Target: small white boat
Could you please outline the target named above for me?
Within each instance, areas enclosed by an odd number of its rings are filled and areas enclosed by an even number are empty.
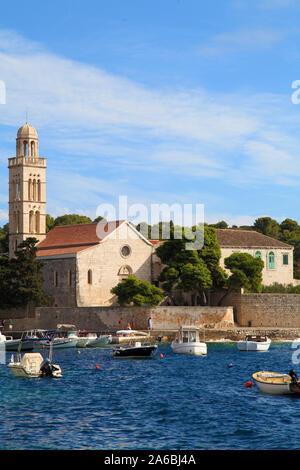
[[[9,363],[8,366],[11,370],[15,376],[22,377],[34,378],[43,377],[51,377],[55,378],[62,377],[62,372],[60,366],[56,364],[53,364],[52,358],[53,356],[53,345],[50,346],[49,358],[44,359],[42,355],[38,352],[29,353],[25,353],[22,358],[21,353],[22,345],[20,342],[16,359],[15,361],[13,354]]]
[[[99,335],[101,336],[97,337],[89,342],[88,341],[87,347],[103,347],[111,343],[112,341],[112,335]]]
[[[171,343],[171,347],[174,353],[186,354],[195,355],[207,355],[207,346],[205,342],[200,342],[199,335],[199,328],[192,326],[182,326],[178,331],[176,339]]]
[[[4,344],[5,342],[5,345],[9,343],[7,342],[13,341],[13,340],[12,336],[6,336],[2,334],[4,333],[0,332],[0,343]]]
[[[91,333],[87,331],[73,331],[68,334],[68,338],[75,339],[77,338],[76,347],[83,348],[87,346],[88,344],[97,339],[97,334],[95,333]]]
[[[77,343],[77,338],[69,338],[59,337],[55,337],[53,340],[53,349],[59,349],[72,348],[76,347]],[[49,340],[43,340],[45,341],[41,341],[42,349],[43,347],[50,348],[51,341]]]
[[[288,374],[279,373],[266,371],[261,371],[253,374],[252,377],[254,381],[260,390],[265,393],[277,395],[295,393],[291,391],[292,379],[290,375]]]
[[[245,339],[237,342],[237,346],[240,351],[268,351],[269,347],[270,347],[271,341],[267,336],[257,335],[247,335]]]
[[[51,363],[48,359],[44,359],[40,353],[25,353],[22,358],[18,358],[15,360],[12,354],[11,360],[8,366],[15,376],[22,377],[34,378],[45,377],[50,377],[57,378],[62,377],[62,372],[60,366]]]
[[[21,338],[17,339],[13,339],[11,338],[6,340],[5,345],[6,351],[18,351],[20,344],[22,351],[28,351],[37,350],[41,349],[42,341],[49,339],[46,335],[47,330],[35,329],[34,330],[30,330],[23,332]]]

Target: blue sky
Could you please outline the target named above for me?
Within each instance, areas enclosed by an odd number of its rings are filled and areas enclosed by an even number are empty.
[[[0,80],[6,85],[6,104],[0,104],[0,226],[7,222],[8,175],[7,158],[14,156],[16,131],[24,123],[27,109],[30,123],[38,130],[40,142],[40,156],[47,158],[47,212],[54,216],[74,212],[95,217],[98,205],[106,203],[117,205],[119,195],[127,195],[129,204],[205,204],[205,220],[212,223],[221,220],[238,225],[251,223],[258,217],[267,215],[279,220],[289,217],[300,221],[299,207],[300,149],[300,106],[292,103],[292,82],[300,78],[300,4],[295,0],[212,0],[208,2],[197,0],[98,0],[30,1],[30,9],[24,0],[16,0],[1,6],[0,25]]]

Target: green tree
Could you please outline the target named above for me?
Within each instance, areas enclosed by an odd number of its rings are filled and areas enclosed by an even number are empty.
[[[207,298],[208,290],[213,287],[218,287],[224,284],[226,277],[225,271],[220,268],[219,263],[221,252],[217,239],[215,228],[204,226],[204,242],[203,246],[199,251],[187,249],[187,245],[190,241],[183,237],[180,239],[171,239],[166,241],[156,249],[156,253],[165,267],[159,275],[158,280],[162,282],[162,286],[165,291],[173,300],[176,303],[174,295],[176,291],[189,292],[195,294],[199,294],[203,304],[207,304]],[[195,233],[195,227],[193,229]]]
[[[9,267],[10,279],[13,285],[14,297],[14,306],[27,306],[28,304],[41,305],[49,305],[52,298],[43,291],[43,280],[42,271],[43,263],[36,258],[37,249],[36,245],[39,241],[34,238],[28,238],[21,243],[15,253],[16,257],[9,260]]]
[[[49,305],[51,298],[43,290],[42,263],[36,259],[36,255],[37,249],[35,245],[39,241],[34,238],[29,238],[19,245],[15,258],[8,258],[4,257],[0,258],[0,296],[2,308],[25,307],[30,304],[41,305]]]
[[[157,305],[164,299],[164,295],[162,290],[154,285],[147,281],[140,280],[132,275],[124,279],[111,289],[111,292],[118,297],[118,302],[121,306],[133,304],[135,306],[149,305],[153,306]]]
[[[66,214],[56,218],[54,221],[54,226],[68,225],[87,224],[92,223],[92,220],[88,217],[75,214]]]
[[[93,222],[96,223],[103,221],[103,223],[106,219],[101,216],[97,216],[99,217],[95,218]]]
[[[259,258],[255,258],[251,255],[247,253],[233,253],[224,260],[225,267],[231,271],[231,275],[227,278],[227,290],[223,297],[219,300],[219,306],[225,297],[232,291],[237,289],[244,288],[248,291],[261,292],[262,288],[262,271],[265,263]]]
[[[47,233],[54,227],[55,223],[54,219],[51,215],[47,214],[46,217],[46,231]]]
[[[297,222],[297,221],[288,218],[281,222],[280,227],[281,232],[282,232],[286,230],[290,232],[294,232],[299,231],[300,228]]]
[[[220,229],[226,229],[228,228],[228,224],[224,221],[221,221],[215,224],[210,224],[210,227],[212,227]]]
[[[280,227],[277,221],[269,217],[264,217],[256,219],[253,226],[255,230],[268,236],[279,239],[280,233]]]
[[[14,272],[12,260],[7,257],[0,257],[0,300],[1,298],[0,304],[2,309],[11,308],[16,306],[16,283],[15,272]]]
[[[0,254],[9,252],[9,225],[8,223],[4,225],[3,228],[0,228]]]

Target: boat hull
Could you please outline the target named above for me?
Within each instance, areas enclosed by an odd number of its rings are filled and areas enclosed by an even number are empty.
[[[175,341],[171,342],[171,347],[174,353],[192,355],[207,355],[207,347],[206,343],[197,342],[195,343],[179,343]]]
[[[37,373],[30,373],[23,367],[19,364],[8,364],[8,366],[12,372],[16,377],[21,377],[36,378],[40,377],[40,373],[36,374]]]
[[[238,341],[237,346],[239,351],[268,351],[269,347],[270,347],[271,341],[263,342],[242,341],[241,341]]]
[[[264,371],[253,374],[254,381],[258,387],[263,393],[275,395],[281,395],[288,394],[292,393],[290,388],[291,382],[291,378],[289,375]]]
[[[76,347],[77,343],[77,341],[76,339],[64,338],[54,338],[53,343],[53,349],[61,349],[72,348]],[[42,341],[41,344],[41,348],[46,347],[48,350],[50,347],[50,341]]]
[[[19,377],[34,378],[38,378],[42,377],[42,375],[39,371],[39,373],[33,373],[29,371],[20,365],[18,364],[8,364],[8,366],[14,375],[14,376]],[[54,366],[58,369],[55,371],[53,371],[53,378],[58,378],[62,377],[62,374],[60,368],[59,369],[58,366]]]
[[[21,347],[21,351],[33,351],[40,343],[40,342],[33,339],[24,340],[23,338]],[[5,347],[6,351],[18,351],[19,345],[21,341],[22,340],[18,339],[16,340],[10,340],[5,342]]]
[[[103,335],[94,340],[90,341],[87,345],[87,347],[91,348],[94,347],[103,347],[111,343],[112,341],[112,337],[109,335]]]
[[[50,364],[49,360],[43,360],[41,353],[25,353],[23,357],[19,357],[15,362],[13,355],[12,355],[10,363],[9,362],[8,367],[12,372],[14,376],[19,377],[35,378],[44,377],[51,377],[55,378],[62,377],[62,373],[61,369],[58,365],[54,364]]]
[[[142,358],[152,358],[155,354],[157,350],[157,346],[155,345],[153,346],[147,346],[131,347],[125,348],[121,347],[116,349],[114,349],[113,354],[114,354],[114,358],[135,358],[133,359]]]

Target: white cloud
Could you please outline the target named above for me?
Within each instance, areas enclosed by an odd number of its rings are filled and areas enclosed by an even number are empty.
[[[99,203],[120,193],[146,200],[150,194],[142,194],[142,182],[136,181],[135,185],[140,185],[139,189],[130,185],[118,173],[118,166],[126,166],[129,171],[140,169],[152,175],[162,172],[171,178],[173,174],[186,176],[193,181],[208,178],[221,179],[233,185],[239,185],[249,181],[262,183],[270,174],[273,184],[289,185],[298,179],[297,150],[300,146],[297,134],[290,136],[287,124],[292,122],[295,129],[299,126],[298,108],[294,106],[292,116],[289,97],[267,94],[251,94],[248,90],[229,95],[208,92],[202,89],[190,89],[170,90],[154,89],[125,78],[110,74],[99,68],[66,59],[50,53],[37,44],[25,40],[12,32],[0,31],[0,80],[5,80],[7,93],[7,104],[0,108],[0,124],[12,127],[12,143],[16,126],[23,124],[26,108],[29,112],[29,120],[42,136],[41,145],[66,156],[59,163],[53,159],[48,171],[48,212],[56,214],[69,207],[72,212],[75,206],[86,207],[88,212]],[[273,32],[257,31],[251,36],[244,31],[217,37],[211,44],[217,51],[223,40],[224,47],[258,47],[262,42],[267,48],[281,38]],[[109,167],[114,173],[114,184],[99,175],[101,165]],[[6,164],[6,140],[0,149],[0,161]],[[164,187],[158,196],[164,200]],[[297,167],[295,175],[289,168]]]
[[[2,222],[6,223],[8,220],[8,212],[2,209],[0,209],[0,222]]]
[[[281,32],[269,30],[252,30],[239,30],[237,31],[219,34],[212,38],[210,42],[199,48],[198,52],[203,55],[208,56],[212,56],[228,54],[250,50],[254,50],[256,51],[269,48],[274,44],[280,41],[285,36]]]

